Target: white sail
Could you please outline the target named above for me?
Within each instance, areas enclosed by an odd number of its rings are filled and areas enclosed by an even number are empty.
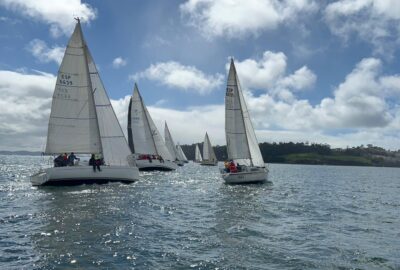
[[[169,130],[167,123],[165,121],[165,127],[164,131],[165,143],[173,159],[174,160],[179,159],[177,160],[182,160],[178,158],[178,153],[175,146],[174,142]]]
[[[201,154],[198,144],[196,144],[195,153],[195,161],[200,162],[203,160]]]
[[[131,98],[129,106],[128,123],[128,140],[131,147],[131,151],[135,153],[142,154],[154,154],[162,156],[165,160],[173,160],[173,158],[169,152],[162,137],[158,131],[143,101],[138,89],[137,85],[135,84],[134,92]]]
[[[104,86],[102,82],[95,64],[89,50],[87,50],[87,59],[94,96],[100,132],[101,143],[103,151],[104,160],[107,165],[121,165],[128,166],[128,161],[127,157],[132,154],[131,153],[124,135]]]
[[[263,160],[252,124],[248,110],[245,102],[236,71],[233,60],[231,60],[225,99],[225,127],[227,144],[228,158],[235,160],[239,163],[252,166],[265,167],[264,161]]]
[[[213,161],[217,161],[215,153],[213,149],[207,133],[206,134],[204,139],[203,148],[203,160]]]
[[[157,154],[157,152],[149,124],[147,118],[141,95],[140,94],[137,86],[135,83],[134,91],[130,101],[130,108],[128,116],[128,140],[131,147],[131,151],[135,153],[144,154]]]
[[[86,53],[87,48],[84,40],[79,21],[69,41],[58,73],[57,80],[53,97],[50,117],[49,121],[47,141],[45,154],[54,154],[74,152],[75,153],[101,153],[102,149],[98,125],[94,100],[87,62]]]
[[[178,159],[182,161],[187,161],[187,158],[182,149],[180,145],[179,146],[179,142],[178,145],[176,147],[178,154]]]

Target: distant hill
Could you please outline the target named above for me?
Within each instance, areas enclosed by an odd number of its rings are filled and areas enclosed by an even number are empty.
[[[41,152],[22,151],[1,151],[0,149],[0,154],[3,155],[20,155],[35,156],[39,156],[43,153]]]
[[[341,148],[332,149],[329,144],[319,144],[297,143],[289,142],[287,143],[263,143],[259,144],[263,158],[266,163],[306,164],[335,165],[370,166],[400,167],[400,151],[392,151],[371,145],[348,148],[343,149]],[[214,149],[218,160],[222,161],[227,159],[226,146],[215,146]],[[195,144],[190,145],[183,145],[181,146],[187,157],[190,161],[194,159]],[[202,153],[202,143],[199,143],[199,147]]]

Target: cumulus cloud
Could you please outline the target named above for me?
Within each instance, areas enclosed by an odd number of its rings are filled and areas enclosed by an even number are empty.
[[[39,39],[34,39],[28,44],[27,49],[27,50],[31,52],[33,56],[37,58],[39,61],[47,63],[53,61],[58,64],[61,64],[62,59],[65,51],[65,47],[54,46],[50,49],[45,42]]]
[[[170,61],[168,62],[164,62],[153,64],[144,71],[135,74],[130,78],[137,80],[144,78],[150,80],[156,81],[171,88],[175,88],[187,91],[193,91],[202,94],[206,94],[222,85],[223,81],[223,75],[219,74],[213,75],[208,75],[199,70],[195,67],[191,66],[186,66],[174,61]]]
[[[242,37],[251,34],[257,34],[264,30],[276,29],[281,24],[296,21],[298,17],[315,11],[318,7],[315,1],[311,0],[300,0],[296,1],[288,0],[279,1],[275,0],[249,0],[245,1],[235,0],[221,0],[217,1],[203,0],[190,0],[180,5],[181,13],[188,18],[189,23],[200,29],[206,37],[226,36],[231,37]]]
[[[261,59],[246,59],[242,61],[238,60],[235,61],[236,70],[238,71],[241,84],[244,89],[263,89],[275,96],[279,96],[281,99],[290,100],[294,100],[293,92],[303,91],[312,88],[317,80],[317,76],[306,66],[301,67],[292,74],[287,74],[287,58],[284,53],[280,52],[265,51]],[[229,70],[229,64],[226,64],[226,70]]]
[[[0,5],[6,8],[29,18],[46,23],[50,25],[50,31],[53,36],[56,37],[63,35],[69,35],[72,31],[75,24],[74,17],[80,17],[82,22],[89,22],[96,18],[96,10],[89,5],[90,4],[83,3],[79,0],[59,0],[55,1],[51,0],[0,0]]]
[[[400,22],[400,2],[396,0],[387,0],[383,1],[379,0],[341,0],[328,4],[325,10],[325,19],[332,33],[343,38],[346,42],[353,35],[357,36],[361,39],[373,45],[375,53],[390,57],[398,45],[399,41],[400,28],[397,26]]]
[[[121,67],[126,66],[127,62],[128,61],[120,57],[118,57],[114,59],[112,63],[112,66],[116,69],[120,68]]]
[[[51,99],[54,88],[56,77],[50,74],[39,72],[29,74],[12,71],[0,70],[0,107],[2,108],[0,111],[0,149],[37,150],[41,150],[40,148],[44,143],[44,137],[46,133],[49,114],[50,113]]]

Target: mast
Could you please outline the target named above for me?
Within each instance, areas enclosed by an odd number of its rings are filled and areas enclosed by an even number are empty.
[[[89,66],[87,57],[88,55],[88,51],[87,44],[83,36],[82,28],[81,27],[79,18],[75,18],[77,21],[78,27],[79,25],[80,34],[83,44],[83,48],[84,56],[85,66],[87,73],[88,80],[90,92],[90,95],[92,99],[94,107],[95,107],[94,113],[95,113],[97,128],[98,135],[100,139],[99,141],[100,145],[101,153],[103,155],[103,159],[104,157],[103,148],[101,138],[100,129],[98,121],[98,117],[96,107],[94,95],[94,91],[90,75]]]

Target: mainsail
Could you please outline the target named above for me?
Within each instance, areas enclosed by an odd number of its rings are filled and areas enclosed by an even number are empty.
[[[198,144],[196,144],[195,153],[195,161],[200,162],[203,160],[201,154]]]
[[[232,58],[229,72],[226,92],[225,101],[225,124],[228,158],[235,160],[239,163],[252,166],[265,167],[264,161],[263,160],[252,124],[247,106],[245,102],[233,60]]]
[[[178,153],[176,148],[172,137],[169,130],[167,123],[165,121],[165,125],[164,134],[166,147],[167,147],[173,159],[174,160],[179,159],[177,160],[182,160],[178,158]]]
[[[203,160],[215,161],[217,160],[216,157],[215,153],[213,149],[207,133],[207,131],[204,139],[203,148]]]
[[[169,152],[162,137],[158,131],[147,109],[139,92],[137,85],[135,83],[134,92],[130,100],[128,118],[128,139],[130,147],[132,152],[140,154],[154,154],[162,156],[165,160],[173,160],[173,158]]]
[[[84,40],[79,20],[69,41],[58,73],[57,80],[53,97],[50,117],[49,121],[46,147],[45,154],[51,154],[68,153],[72,152],[77,153],[102,153],[102,148],[99,127],[97,120],[95,104],[92,89],[92,85],[89,73],[87,54],[87,47]]]

